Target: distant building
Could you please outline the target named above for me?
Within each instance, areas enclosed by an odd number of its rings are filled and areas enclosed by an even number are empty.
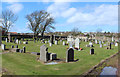
[[[9,33],[12,34],[16,34],[17,35],[19,33],[15,32],[8,32],[9,35]]]

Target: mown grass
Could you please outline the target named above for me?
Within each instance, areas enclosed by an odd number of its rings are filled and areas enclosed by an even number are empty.
[[[87,42],[81,42],[80,47],[83,48],[83,51],[79,51],[75,50],[75,59],[80,59],[76,62],[70,63],[62,63],[54,65],[45,65],[40,62],[36,60],[37,56],[31,54],[19,53],[11,53],[3,54],[2,57],[2,67],[6,69],[10,74],[17,75],[80,75],[85,72],[86,72],[95,65],[99,63],[102,60],[107,58],[111,55],[116,53],[117,51],[118,53],[118,47],[115,47],[113,44],[112,47],[114,49],[108,50],[105,47],[101,48],[100,49],[99,44],[94,44],[95,53],[96,54],[92,55],[89,54],[90,48],[85,45],[89,43]],[[67,49],[65,49],[69,46],[63,46],[61,41],[60,43],[59,41],[59,45],[52,45],[52,47],[49,47],[49,44],[46,44],[46,45],[48,48],[48,52],[57,53],[57,58],[61,59],[65,59],[66,57],[66,53]],[[39,42],[41,41],[39,41],[35,43],[33,41],[29,41],[29,44],[24,45],[24,44],[17,45],[19,46],[19,48],[23,48],[23,46],[25,46],[27,50],[27,52],[40,52],[40,46],[44,44]],[[6,44],[7,46],[5,47],[10,48],[11,48],[11,45],[15,45],[17,44],[11,43],[7,43],[3,41],[2,43]]]

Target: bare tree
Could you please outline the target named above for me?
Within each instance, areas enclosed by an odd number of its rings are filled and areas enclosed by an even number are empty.
[[[26,18],[28,21],[28,28],[34,32],[34,37],[35,39],[36,35],[37,37],[40,32],[43,38],[44,34],[44,32],[47,31],[49,31],[51,27],[53,29],[55,28],[51,25],[54,23],[54,20],[51,16],[50,18],[50,14],[47,12],[43,10],[40,11],[36,11],[26,16]]]
[[[13,12],[9,10],[6,10],[2,12],[2,16],[3,22],[2,20],[2,25],[5,30],[5,33],[9,33],[8,32],[15,22],[16,20],[17,22],[18,16],[16,16]]]
[[[51,30],[50,31],[51,28],[54,29],[56,28],[51,25],[54,23],[54,19],[53,18],[49,18],[45,20],[45,24],[43,23],[41,31],[41,35],[43,38],[44,34],[45,30],[46,31],[50,32]]]
[[[82,32],[80,31],[79,30],[79,29],[75,27],[71,30],[71,34],[74,36],[76,36],[80,34]]]

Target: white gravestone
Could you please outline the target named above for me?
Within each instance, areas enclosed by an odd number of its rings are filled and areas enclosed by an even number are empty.
[[[50,41],[49,46],[52,46],[52,43]]]
[[[19,42],[18,38],[16,41],[17,45]]]
[[[79,50],[79,41],[80,43],[79,38],[76,38],[75,41],[75,48],[78,48]]]
[[[115,43],[115,46],[118,46],[118,43]]]
[[[114,37],[112,37],[112,43],[114,41]]]
[[[100,44],[100,48],[102,48],[102,44]]]
[[[8,39],[6,37],[6,42],[8,42]]]
[[[55,41],[55,45],[57,45],[57,41]]]
[[[65,41],[63,41],[63,45],[65,45]]]

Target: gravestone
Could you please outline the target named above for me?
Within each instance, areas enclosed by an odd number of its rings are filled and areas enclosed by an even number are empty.
[[[86,37],[85,42],[88,42],[88,38],[87,39]]]
[[[21,49],[18,51],[21,53],[23,53],[23,50]]]
[[[98,42],[99,41],[95,40],[95,43],[98,44]]]
[[[66,62],[69,62],[74,61],[74,52],[73,48],[69,48],[66,53]]]
[[[80,43],[79,38],[76,38],[75,41],[75,48],[78,48],[79,50],[79,41]]]
[[[89,44],[90,47],[93,47],[93,45],[91,41]]]
[[[114,37],[112,37],[112,43],[114,41]]]
[[[57,43],[59,42],[55,41],[55,45],[57,45]]]
[[[28,42],[26,41],[24,42],[22,43],[24,44],[28,44]]]
[[[14,48],[14,45],[12,45],[11,48]]]
[[[65,45],[65,41],[63,41],[63,45]]]
[[[21,44],[21,41],[19,41],[19,44]]]
[[[51,34],[50,41],[53,45],[54,43],[54,36],[52,35]]]
[[[100,44],[102,44],[100,40],[99,43]]]
[[[102,48],[102,44],[100,44],[100,48]]]
[[[52,43],[50,41],[49,46],[52,46]]]
[[[53,41],[57,40],[55,39],[56,37],[54,34],[54,38]]]
[[[19,42],[18,38],[16,41],[17,45]]]
[[[16,45],[15,48],[18,48],[18,45]]]
[[[91,55],[94,54],[94,49],[92,49],[94,48],[90,49],[90,53]]]
[[[68,42],[73,42],[74,41],[73,36],[69,35],[67,38],[67,42],[70,43]]]
[[[55,53],[51,53],[50,56],[50,60],[56,60],[57,58],[57,54]]]
[[[23,53],[26,53],[26,47],[24,45],[23,49]]]
[[[111,42],[110,44],[110,50],[111,48]]]
[[[8,39],[6,37],[6,42],[8,42]]]
[[[6,48],[6,45],[5,44],[1,44],[2,51],[3,50],[7,49]]]
[[[71,40],[69,43],[69,48],[72,48],[73,46],[73,44]]]
[[[47,62],[48,60],[48,48],[44,45],[43,44],[40,48],[40,60],[44,62]]]
[[[118,43],[115,43],[115,46],[118,46]]]

